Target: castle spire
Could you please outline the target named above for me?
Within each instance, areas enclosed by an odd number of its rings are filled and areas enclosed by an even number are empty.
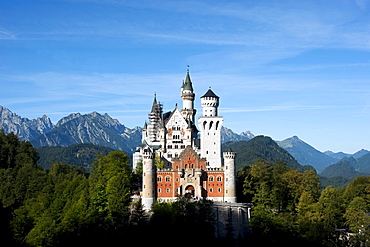
[[[190,76],[189,69],[187,69],[187,73],[186,75],[185,82],[183,84],[183,88],[184,90],[188,90],[192,92],[193,92],[193,89],[191,80]]]
[[[153,112],[151,113],[155,112],[156,107],[158,103],[157,104],[156,94],[155,92],[154,97],[154,98],[151,112]]]

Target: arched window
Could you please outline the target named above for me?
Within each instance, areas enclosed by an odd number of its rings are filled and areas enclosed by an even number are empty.
[[[222,181],[222,177],[221,176],[217,176],[217,182],[221,182]]]
[[[220,188],[218,188],[218,192],[221,192],[223,190]]]
[[[211,121],[209,125],[209,129],[210,131],[213,125],[213,121]]]
[[[209,176],[209,177],[208,181],[211,182],[215,181],[214,180],[214,177],[213,176]]]
[[[206,129],[207,121],[204,121],[203,124],[203,130],[205,130]]]
[[[216,124],[216,130],[218,130],[220,121],[217,121]]]
[[[162,182],[162,176],[158,176],[157,178],[157,182]]]
[[[167,181],[165,182],[170,182],[171,180],[170,176],[166,176],[165,180]]]

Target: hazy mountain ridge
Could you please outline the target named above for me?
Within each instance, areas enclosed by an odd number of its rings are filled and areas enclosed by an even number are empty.
[[[278,145],[286,150],[302,165],[311,165],[319,172],[323,171],[326,167],[337,162],[338,160],[323,153],[319,151],[310,145],[300,139],[296,136],[294,136],[281,141],[277,141]]]
[[[354,178],[358,176],[369,176],[370,174],[370,153],[368,153],[356,159],[354,156],[346,157],[345,157],[338,162],[328,167],[320,174],[321,176],[330,177],[339,177],[350,178],[350,179]]]

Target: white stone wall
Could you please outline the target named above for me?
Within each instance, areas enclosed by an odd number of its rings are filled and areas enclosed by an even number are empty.
[[[225,178],[225,201],[228,202],[235,203],[236,201],[236,194],[235,189],[236,191],[235,170],[235,161],[234,163],[235,157],[235,153],[233,152],[225,152],[223,153],[224,161],[224,168],[225,174],[224,172]]]
[[[142,203],[145,210],[150,210],[152,206],[155,201],[155,190],[156,178],[154,162],[154,154],[150,152],[144,152],[143,157],[143,182]]]
[[[208,167],[221,167],[221,129],[223,121],[223,117],[209,117],[201,116],[198,121],[198,127],[200,128],[201,136],[201,157],[206,157],[208,164],[207,162]]]

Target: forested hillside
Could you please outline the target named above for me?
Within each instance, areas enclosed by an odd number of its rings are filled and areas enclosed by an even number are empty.
[[[72,164],[76,166],[81,166],[85,168],[86,172],[90,172],[91,166],[97,155],[106,155],[110,152],[115,150],[108,147],[95,145],[91,144],[74,144],[67,147],[61,147],[57,146],[53,147],[41,147],[37,149],[39,155],[39,159],[37,164],[41,166],[43,169],[48,170],[51,168],[53,162],[62,162],[68,164]]]
[[[212,212],[212,201],[202,200],[193,202],[186,198],[180,198],[174,202],[158,202],[153,206],[151,219],[143,210],[140,202],[132,203],[130,198],[141,175],[130,170],[128,155],[121,151],[113,151],[106,155],[99,156],[92,162],[91,174],[86,174],[84,168],[55,161],[48,172],[37,166],[38,152],[29,142],[21,141],[13,134],[6,135],[0,130],[0,228],[2,235],[1,241],[4,246],[125,246],[135,240],[140,240],[140,244],[148,245],[165,231],[168,236],[165,241],[175,242],[179,240],[179,232],[195,231],[203,233],[191,237],[191,246],[202,246],[206,244],[217,246],[358,246],[366,244],[370,239],[370,217],[367,213],[370,209],[370,177],[359,176],[343,189],[328,187],[323,190],[318,176],[314,170],[299,171],[290,167],[287,163],[280,159],[269,160],[273,156],[267,153],[266,158],[260,156],[256,162],[238,170],[237,199],[253,203],[250,225],[253,230],[244,240],[228,238],[224,239],[215,239],[213,235],[213,222],[217,220]],[[344,232],[336,229],[349,229],[352,233],[350,239]],[[259,137],[267,143],[271,142],[264,137]],[[233,229],[230,224],[229,231],[231,237]],[[262,149],[257,154],[264,153]]]
[[[277,160],[281,160],[287,163],[289,167],[296,169],[301,171],[314,168],[307,166],[302,166],[285,150],[277,145],[278,144],[269,137],[265,136],[258,136],[249,141],[231,142],[222,144],[222,150],[226,151],[230,148],[237,153],[235,161],[236,165],[236,170],[254,164],[260,157],[268,161],[273,163]]]

